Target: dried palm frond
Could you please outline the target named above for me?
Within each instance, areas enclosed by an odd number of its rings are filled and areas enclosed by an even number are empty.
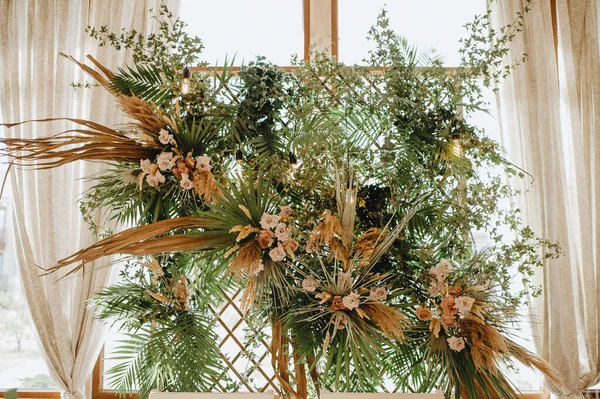
[[[311,236],[310,241],[318,245],[328,245],[334,239],[336,235],[339,236],[342,234],[342,227],[338,218],[332,215],[332,214],[328,209],[324,215],[322,220],[317,226],[314,230]]]
[[[145,267],[151,271],[156,277],[161,277],[165,274],[164,273],[160,264],[155,257],[151,256],[149,256],[146,260],[146,261],[141,263],[141,265]]]
[[[187,279],[183,274],[178,280],[173,283],[172,290],[174,296],[175,296],[177,304],[181,310],[186,310],[188,307],[188,303],[189,291],[187,285]]]
[[[155,158],[156,150],[140,143],[120,132],[89,120],[66,118],[48,118],[46,119],[32,120],[16,123],[0,125],[9,128],[32,122],[47,122],[61,120],[69,121],[90,129],[73,129],[45,138],[33,139],[11,138],[4,138],[0,141],[5,147],[0,154],[14,158],[16,166],[25,167],[29,166],[38,169],[47,169],[57,167],[72,162],[81,160],[92,161],[116,161],[137,163],[140,159]]]
[[[380,229],[374,227],[369,229],[359,237],[353,247],[354,255],[358,257],[364,259],[360,262],[368,262],[368,259],[372,254],[378,242],[384,238],[385,238],[384,232]]]
[[[55,266],[46,269],[46,273],[51,273],[68,266],[77,264],[67,275],[71,274],[81,269],[85,263],[91,262],[102,257],[117,254],[123,254],[140,256],[165,252],[189,250],[193,248],[200,248],[208,249],[220,244],[223,240],[228,242],[232,236],[228,233],[224,235],[220,233],[202,236],[188,235],[183,234],[154,238],[178,228],[185,230],[211,227],[215,223],[212,219],[201,217],[183,217],[160,221],[152,224],[135,227],[112,235],[66,258],[59,260]]]
[[[100,85],[113,94],[116,94],[110,82],[114,75],[109,69],[105,67],[96,60],[90,55],[87,55],[87,58],[91,60],[94,65],[100,69],[104,75],[100,73],[92,68],[78,61],[73,57],[69,55],[62,53],[58,53],[62,56],[68,59],[77,65],[85,72],[97,81]]]

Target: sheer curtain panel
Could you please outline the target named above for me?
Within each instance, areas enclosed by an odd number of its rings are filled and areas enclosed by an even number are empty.
[[[110,269],[107,262],[86,265],[84,273],[62,279],[60,273],[40,278],[41,268],[51,266],[58,260],[92,243],[94,239],[81,217],[76,201],[87,187],[84,177],[101,171],[100,164],[76,163],[48,171],[12,168],[10,177],[15,200],[14,213],[18,266],[23,291],[28,302],[39,343],[52,376],[61,389],[63,398],[85,398],[84,390],[102,345],[103,329],[93,319],[93,314],[86,306],[86,301],[107,283]],[[134,28],[147,34],[157,26],[148,13],[149,8],[159,6],[161,0],[92,0],[88,1],[74,0],[0,0],[0,63],[2,70],[0,81],[0,103],[2,123],[54,117],[67,117],[87,119],[111,126],[123,121],[111,95],[98,88],[73,90],[69,83],[86,79],[73,63],[59,56],[61,51],[83,61],[89,52],[109,68],[121,66],[130,59],[131,53],[100,50],[84,31],[87,25],[107,25],[111,31]],[[50,124],[28,124],[2,131],[6,135],[31,138],[46,136],[73,128],[72,123],[54,122]],[[165,2],[177,14],[178,0]]]
[[[522,31],[513,41],[509,58],[514,59],[526,53],[529,59],[499,86],[498,104],[503,141],[511,160],[531,173],[535,179],[517,183],[524,192],[519,200],[525,222],[546,238],[559,241],[565,255],[560,258],[548,261],[537,277],[544,290],[543,296],[532,299],[531,306],[534,339],[538,352],[559,371],[564,380],[564,386],[549,386],[552,392],[562,398],[582,398],[581,390],[597,384],[600,376],[599,351],[600,333],[598,329],[600,320],[598,257],[599,228],[598,223],[599,208],[600,142],[596,136],[600,126],[600,84],[598,0],[542,0],[533,2]],[[513,20],[516,14],[526,3],[522,0],[492,1],[492,23],[497,29]]]

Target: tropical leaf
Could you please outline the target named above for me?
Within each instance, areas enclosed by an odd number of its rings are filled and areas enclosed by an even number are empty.
[[[125,68],[118,68],[118,71],[110,80],[113,90],[124,95],[134,95],[141,98],[148,103],[153,103],[157,106],[161,106],[165,103],[172,101],[173,97],[172,91],[165,88],[160,75],[160,68],[139,64],[134,68],[128,66]]]

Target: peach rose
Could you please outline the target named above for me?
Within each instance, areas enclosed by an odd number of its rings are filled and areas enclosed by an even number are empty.
[[[290,239],[282,243],[282,245],[283,247],[290,256],[292,256],[297,249],[298,249],[299,245],[297,241],[292,239]]]
[[[462,296],[458,296],[460,297],[456,297],[454,307],[457,311],[464,315],[471,311],[472,306],[476,300],[473,298]]]
[[[279,216],[275,215],[271,215],[267,213],[263,213],[260,222],[261,227],[266,230],[275,228],[277,225],[279,221]]]
[[[271,231],[265,230],[261,230],[258,236],[258,242],[261,248],[264,249],[268,248],[272,245],[273,241],[273,234]]]
[[[331,306],[332,310],[337,311],[345,309],[345,307],[341,296],[337,295],[333,297],[332,305]]]
[[[370,293],[369,299],[376,301],[383,301],[387,299],[387,291],[385,287],[379,287],[371,288]]]
[[[344,306],[348,309],[351,310],[355,309],[355,308],[359,307],[360,303],[360,299],[359,294],[353,292],[348,295],[343,297],[342,301]]]
[[[416,308],[416,314],[419,320],[424,321],[429,321],[433,319],[433,312],[427,308],[420,306]]]
[[[278,244],[278,246],[270,250],[269,253],[270,258],[275,262],[281,261],[285,258],[286,254],[286,253],[282,246]]]
[[[319,281],[312,278],[307,278],[302,281],[302,288],[306,291],[310,292],[314,292],[321,283]]]
[[[196,168],[201,171],[205,171],[210,172],[212,168],[210,164],[211,158],[208,156],[198,156],[196,159]]]
[[[457,309],[454,308],[455,302],[455,298],[451,296],[445,296],[442,300],[441,305],[443,312],[445,316],[453,316],[457,313]]]
[[[293,209],[292,210],[291,206],[284,206],[280,208],[280,211],[279,216],[281,220],[287,220],[292,213]]]
[[[161,129],[159,133],[159,139],[160,143],[164,145],[168,145],[171,141],[173,139],[173,135],[168,133],[168,131],[164,129]]]
[[[456,337],[454,336],[447,339],[450,349],[454,350],[454,351],[458,352],[462,351],[465,347],[465,342],[464,338],[460,337]]]

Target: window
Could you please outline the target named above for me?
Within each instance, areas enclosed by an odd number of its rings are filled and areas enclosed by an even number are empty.
[[[281,66],[290,65],[291,54],[297,54],[301,59],[303,52],[303,27],[302,16],[303,4],[301,0],[283,2],[279,0],[230,0],[225,5],[218,3],[208,3],[191,0],[182,0],[180,14],[188,24],[187,30],[191,35],[196,35],[202,39],[205,46],[201,59],[210,65],[223,66],[226,55],[229,61],[235,56],[235,65],[245,64],[259,56],[265,56],[269,61]]]
[[[418,1],[404,0],[387,1],[383,0],[373,0],[366,3],[360,0],[344,0],[339,3],[339,20],[338,57],[340,61],[346,64],[360,64],[362,60],[366,56],[371,46],[367,39],[367,33],[384,7],[386,8],[391,23],[397,34],[407,39],[411,45],[416,46],[421,50],[427,50],[435,48],[439,54],[443,56],[445,66],[451,67],[458,66],[460,61],[458,50],[460,46],[459,39],[465,35],[464,24],[472,20],[474,16],[485,11],[486,4],[484,0],[464,0],[458,1],[436,0],[422,0]]]
[[[19,277],[17,271],[15,245],[12,232],[11,193],[7,183],[3,197],[0,201],[0,396],[4,390],[18,388],[20,397],[60,397],[58,392],[48,392],[58,388],[51,378],[47,367],[38,348],[34,330],[24,296],[21,292]],[[6,172],[6,164],[0,167],[0,176],[4,176]]]

